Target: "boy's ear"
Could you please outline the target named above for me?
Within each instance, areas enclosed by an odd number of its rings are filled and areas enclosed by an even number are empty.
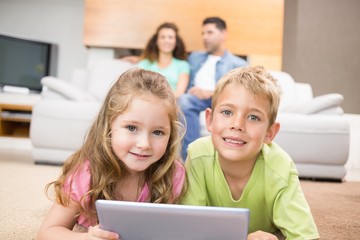
[[[280,123],[276,122],[275,122],[268,128],[267,132],[264,142],[264,143],[269,144],[272,142],[272,141],[276,136],[280,129]]]
[[[207,108],[205,111],[205,117],[207,130],[210,132],[212,132],[212,110],[211,108]]]

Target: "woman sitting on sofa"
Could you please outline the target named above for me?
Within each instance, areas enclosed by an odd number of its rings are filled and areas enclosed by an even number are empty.
[[[159,73],[166,77],[174,92],[177,99],[181,95],[186,91],[189,81],[189,76],[190,68],[188,62],[186,61],[187,55],[185,45],[182,39],[179,35],[177,26],[175,24],[166,22],[160,25],[149,40],[141,57],[140,58],[132,56],[124,57],[123,60],[127,60],[137,64],[141,68]]]

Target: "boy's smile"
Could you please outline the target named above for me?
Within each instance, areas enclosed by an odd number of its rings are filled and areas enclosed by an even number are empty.
[[[249,162],[254,163],[258,156],[264,143],[270,143],[275,135],[273,130],[273,126],[269,127],[269,110],[270,104],[268,99],[263,96],[250,93],[246,88],[241,85],[236,83],[232,83],[225,87],[223,91],[219,96],[214,110],[207,109],[206,116],[208,130],[212,133],[212,139],[214,146],[218,151],[219,157],[219,161],[226,162]]]
[[[246,142],[239,140],[235,138],[227,138],[223,139],[226,140],[224,141],[230,144],[236,144],[234,145],[242,144],[246,144]]]

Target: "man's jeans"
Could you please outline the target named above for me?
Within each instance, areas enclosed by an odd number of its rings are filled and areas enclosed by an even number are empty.
[[[182,154],[183,161],[186,161],[187,153],[187,148],[189,144],[195,140],[200,137],[200,123],[199,118],[200,112],[211,106],[211,99],[200,99],[193,95],[187,93],[180,96],[180,107],[185,116],[187,127],[184,139],[183,140],[181,155]]]

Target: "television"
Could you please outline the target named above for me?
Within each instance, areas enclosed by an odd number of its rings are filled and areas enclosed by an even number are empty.
[[[22,38],[0,33],[0,87],[3,91],[8,86],[18,88],[28,89],[28,92],[36,92],[38,93],[42,91],[41,78],[45,76],[56,76],[57,52],[57,48],[55,44]]]

